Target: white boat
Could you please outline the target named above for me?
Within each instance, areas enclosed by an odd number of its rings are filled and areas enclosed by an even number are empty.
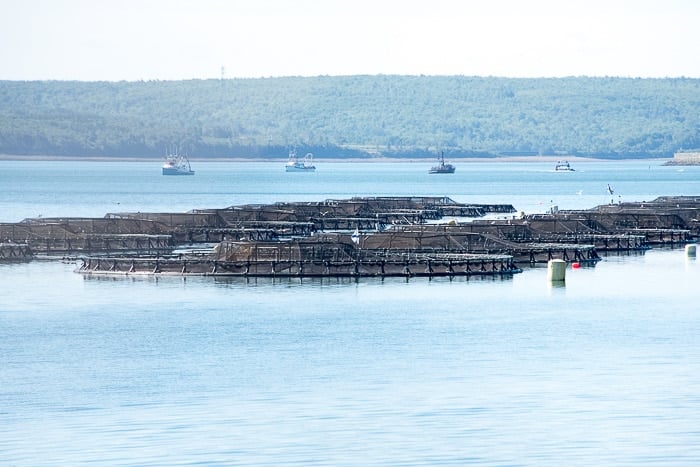
[[[170,155],[166,156],[166,160],[162,167],[162,175],[194,175],[195,172],[191,169],[190,162],[186,156],[175,153]]]
[[[311,172],[315,171],[315,167],[312,162],[313,157],[312,153],[307,153],[303,161],[299,161],[296,154],[296,152],[293,148],[289,153],[289,159],[285,166],[286,172]]]
[[[445,162],[444,158],[444,154],[442,151],[438,159],[438,165],[431,167],[429,171],[430,174],[434,174],[453,173],[455,172],[455,167],[451,164]]]
[[[566,171],[570,172],[575,171],[570,165],[568,161],[565,161],[559,160],[556,165],[555,167],[555,171]]]

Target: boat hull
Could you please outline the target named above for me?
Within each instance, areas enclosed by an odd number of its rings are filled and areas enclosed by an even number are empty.
[[[315,167],[302,167],[286,166],[285,168],[286,172],[313,172],[315,171]]]
[[[183,170],[175,168],[169,168],[163,167],[162,170],[162,175],[194,175],[195,172],[191,170]]]
[[[455,167],[450,167],[452,168],[434,168],[429,170],[430,175],[431,174],[450,174],[455,172]]]

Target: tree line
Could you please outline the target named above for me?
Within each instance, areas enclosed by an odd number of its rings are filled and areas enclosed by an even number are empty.
[[[679,149],[700,148],[700,80],[688,78],[643,79],[606,77],[516,78],[445,76],[362,75],[209,80],[114,82],[42,81],[0,81],[0,153],[22,155],[158,157],[174,146],[194,157],[284,158],[292,146],[320,157],[434,157],[438,150],[452,157],[491,157],[504,154],[513,155],[559,154],[614,158],[645,157],[669,157]]]

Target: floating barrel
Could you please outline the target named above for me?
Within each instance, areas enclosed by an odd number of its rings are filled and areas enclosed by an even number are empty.
[[[695,257],[696,255],[696,245],[694,244],[689,244],[685,246],[685,250],[686,256],[691,257]]]
[[[553,259],[548,261],[548,280],[551,282],[561,282],[565,281],[566,269],[567,264],[564,260],[558,259]]]

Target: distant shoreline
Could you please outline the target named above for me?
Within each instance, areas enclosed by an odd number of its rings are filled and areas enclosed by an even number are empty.
[[[554,163],[561,160],[579,163],[593,162],[650,161],[667,161],[671,158],[640,158],[602,159],[590,157],[544,155],[542,156],[510,156],[479,158],[456,157],[448,160],[453,163],[482,163],[505,162],[519,162],[523,163],[542,162]],[[0,154],[0,161],[55,161],[78,162],[138,162],[151,163],[163,161],[162,157],[82,156],[17,155]],[[434,158],[397,158],[375,157],[373,158],[315,158],[314,161],[320,163],[326,162],[337,163],[434,163]],[[189,161],[193,163],[202,162],[230,162],[273,163],[277,164],[286,162],[288,158],[263,158],[265,159],[238,157],[191,157]]]

